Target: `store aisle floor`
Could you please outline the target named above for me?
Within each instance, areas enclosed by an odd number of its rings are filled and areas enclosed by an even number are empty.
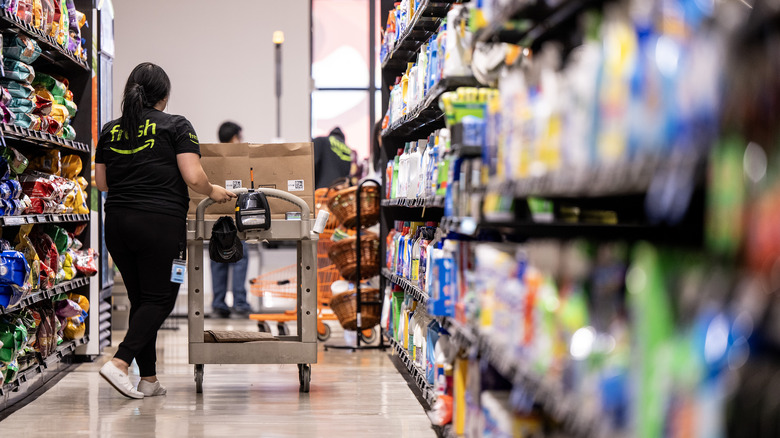
[[[80,365],[39,398],[2,421],[3,436],[37,436],[148,437],[363,437],[423,438],[435,437],[425,412],[385,352],[371,350],[357,353],[335,350],[324,351],[321,345],[317,364],[313,366],[311,392],[305,395],[298,392],[297,366],[293,365],[205,365],[204,394],[196,394],[192,366],[187,363],[187,337],[186,320],[181,320],[180,330],[161,330],[158,342],[158,377],[168,389],[168,396],[132,400],[124,398],[99,377],[98,369],[113,354],[115,347],[110,348],[95,362]],[[256,330],[256,325],[248,321],[226,320],[207,320],[207,329]],[[333,342],[338,342],[342,332],[334,330]],[[38,427],[42,421],[54,427]],[[115,333],[115,339],[122,339],[123,333]]]

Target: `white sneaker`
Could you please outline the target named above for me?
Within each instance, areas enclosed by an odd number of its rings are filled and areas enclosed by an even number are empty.
[[[123,395],[129,398],[138,399],[142,399],[144,396],[143,392],[136,391],[130,381],[129,376],[116,367],[111,361],[108,361],[100,370],[99,374],[118,391]]]
[[[159,381],[152,383],[144,380],[140,380],[138,386],[137,390],[147,397],[154,396],[161,396],[167,394],[167,389],[161,385]]]

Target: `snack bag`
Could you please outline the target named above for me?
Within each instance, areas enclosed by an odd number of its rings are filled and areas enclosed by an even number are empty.
[[[24,256],[21,252],[13,250],[9,250],[0,252],[0,283],[15,286],[22,289],[26,286],[29,275],[30,268]]]
[[[33,19],[33,9],[32,0],[18,0],[17,15],[20,19],[26,23],[32,23]]]
[[[90,248],[85,251],[74,251],[74,255],[75,265],[78,272],[86,276],[94,276],[97,272],[97,253],[94,249]]]
[[[31,113],[36,108],[36,104],[33,99],[23,98],[12,98],[7,106],[9,110],[15,113]]]
[[[42,155],[35,157],[30,160],[29,169],[45,173],[49,175],[54,175],[59,176],[61,173],[61,156],[60,151],[56,149],[48,150]]]
[[[61,176],[68,179],[74,179],[82,172],[83,164],[81,158],[77,155],[73,154],[69,154],[62,157],[61,162]]]
[[[31,64],[37,60],[41,54],[41,48],[35,40],[22,34],[8,34],[3,37],[3,56],[8,59],[20,61],[27,64]]]
[[[35,71],[32,66],[23,62],[11,59],[5,59],[3,62],[5,73],[5,78],[23,82],[27,84],[31,84],[35,78]]]
[[[45,116],[43,119],[46,123],[48,125],[45,131],[50,134],[58,136],[62,132],[63,124],[57,120],[50,116]]]
[[[69,111],[66,106],[60,104],[54,103],[51,110],[50,115],[52,117],[63,125],[67,123],[71,116]]]
[[[51,113],[53,102],[50,100],[38,94],[35,94],[34,97],[35,106],[33,110],[33,113],[40,116],[47,116]]]
[[[67,140],[75,140],[76,136],[76,134],[75,130],[72,126],[68,125],[65,125],[61,131],[60,133],[60,137]]]
[[[73,279],[76,275],[76,271],[72,254],[66,251],[65,253],[60,256],[60,262],[61,270],[63,273],[63,277],[64,281],[68,281]]]
[[[35,90],[31,85],[13,80],[2,78],[0,81],[0,86],[4,87],[7,90],[11,97],[24,98],[29,98],[33,95]]]
[[[67,86],[61,81],[48,74],[40,73],[36,77],[32,84],[36,87],[40,85],[43,88],[51,92],[53,98],[52,100],[59,103],[59,99],[63,99],[67,90]]]
[[[18,175],[24,172],[28,166],[29,162],[26,157],[13,148],[9,147],[2,151],[2,156],[9,164],[11,171]]]
[[[70,292],[68,295],[69,299],[77,303],[85,312],[89,312],[90,306],[89,301],[86,296],[74,292]]]

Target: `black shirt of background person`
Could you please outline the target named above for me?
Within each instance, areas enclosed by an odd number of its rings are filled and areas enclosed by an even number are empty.
[[[351,163],[351,150],[345,143],[345,136],[339,128],[335,128],[330,133],[328,137],[318,137],[313,140],[315,176],[315,183],[316,189],[324,187],[329,187],[335,180],[349,176]]]
[[[186,183],[180,173],[177,161],[177,153],[195,153],[200,155],[199,141],[193,127],[185,117],[165,113],[152,108],[146,108],[142,113],[140,126],[136,134],[138,138],[138,146],[131,150],[128,142],[124,140],[118,119],[106,124],[100,135],[96,152],[95,163],[105,163],[107,170],[107,184],[109,188],[105,207],[106,211],[116,208],[128,208],[171,215],[186,218],[189,200],[189,195]]]

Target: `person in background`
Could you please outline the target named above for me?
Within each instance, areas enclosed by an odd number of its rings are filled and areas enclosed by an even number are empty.
[[[350,174],[350,169],[352,161],[352,151],[345,143],[345,136],[339,127],[335,127],[328,136],[318,137],[313,140],[315,176],[315,189],[328,187],[335,181],[340,178],[348,177]]]
[[[382,176],[384,169],[381,169],[382,137],[382,121],[381,119],[375,123],[372,134],[371,156],[370,160],[371,166],[369,173],[369,177],[378,180],[376,181],[381,181]]]
[[[105,206],[105,243],[124,280],[131,305],[128,330],[114,357],[100,368],[100,375],[122,394],[129,398],[164,395],[168,393],[156,377],[156,346],[157,332],[174,307],[180,285],[174,275],[186,256],[186,218],[189,200],[188,188],[219,203],[224,203],[237,196],[220,186],[211,184],[200,163],[200,143],[192,125],[185,117],[165,113],[171,89],[170,79],[162,68],[152,63],[142,63],[135,67],[130,74],[124,89],[120,118],[107,123],[101,131],[95,153],[95,180],[98,190],[108,193]],[[135,389],[129,379],[129,365],[135,358],[141,379]]]
[[[233,122],[229,121],[224,121],[220,126],[218,130],[218,136],[220,143],[243,143],[243,135],[241,126]]]
[[[212,304],[212,317],[227,318],[233,314],[239,317],[247,316],[253,312],[251,306],[247,301],[246,280],[249,254],[247,242],[243,242],[244,257],[236,263],[219,263],[211,260],[211,273],[213,297]],[[239,143],[243,142],[242,129],[237,123],[228,121],[221,124],[218,131],[218,136],[220,143]],[[233,306],[232,311],[225,302],[228,285],[228,273],[231,267],[233,272],[232,285]]]

